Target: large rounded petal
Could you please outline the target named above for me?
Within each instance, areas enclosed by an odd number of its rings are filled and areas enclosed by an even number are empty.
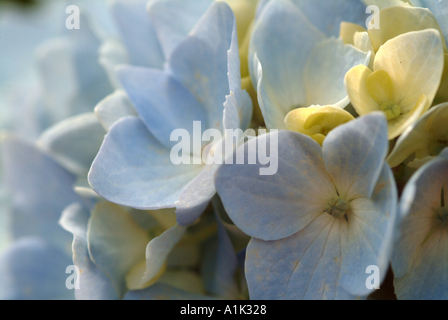
[[[337,194],[325,169],[320,146],[312,139],[302,134],[285,131],[260,136],[256,139],[251,140],[237,150],[235,164],[223,164],[218,171],[215,184],[225,208],[233,222],[248,235],[265,240],[274,240],[288,237],[307,226],[315,217],[324,211],[328,199]],[[270,154],[270,167],[278,160],[278,170],[270,175],[261,175],[260,169],[266,169],[266,163],[262,157]],[[238,155],[244,154],[245,164],[238,164]],[[251,164],[251,159],[257,159],[256,164]]]
[[[436,210],[446,205],[446,191],[448,187],[447,179],[448,175],[448,162],[446,157],[439,157],[423,166],[410,179],[403,192],[399,209],[402,220],[400,227],[400,236],[396,244],[392,264],[395,276],[394,284],[399,299],[437,299],[446,300],[448,296],[448,275],[446,271],[448,264],[448,238],[446,228],[438,228],[436,224]]]
[[[246,275],[251,299],[276,300],[282,299],[287,300],[305,299],[309,300],[326,299],[355,299],[340,286],[341,274],[341,267],[344,247],[347,241],[347,225],[345,220],[338,220],[323,212],[305,228],[288,238],[276,241],[264,241],[253,238],[248,245],[246,256]]]
[[[94,190],[109,201],[140,209],[159,209],[163,207],[174,207],[180,193],[184,188],[200,171],[201,165],[186,164],[175,166],[170,159],[170,150],[162,146],[149,132],[141,120],[135,117],[128,117],[119,121],[110,129],[89,173],[89,182]]]
[[[379,271],[379,279],[381,283],[386,276],[390,261],[394,241],[396,237],[398,220],[396,207],[398,195],[391,169],[384,163],[382,167],[381,175],[376,183],[371,199],[359,198],[352,201],[347,215],[348,223],[348,238],[347,245],[344,249],[343,260],[341,268],[341,286],[353,295],[367,296],[373,290],[367,288],[366,283],[368,276],[367,267],[372,266],[378,267]]]
[[[368,65],[370,57],[369,53],[365,53],[349,45],[345,45],[341,39],[336,39],[330,38],[317,44],[306,64],[304,72],[304,78],[306,90],[306,99],[305,108],[314,105],[332,105],[336,104],[347,97],[347,93],[344,84],[344,78],[347,72],[353,67],[360,65]],[[340,106],[344,109],[349,102],[347,98],[346,105]]]
[[[69,118],[46,130],[40,137],[37,143],[38,147],[42,149],[65,168],[71,172],[78,175],[87,173],[102,143],[106,132],[97,119],[94,113],[89,113]]]
[[[421,96],[425,95],[427,99],[427,109],[431,105],[440,84],[444,63],[444,57],[442,40],[440,32],[434,29],[427,29],[427,30],[411,32],[397,36],[383,45],[377,53],[374,63],[374,71],[383,70],[387,72],[392,79],[393,87],[393,100],[399,104],[403,112],[409,112],[415,105]]]
[[[118,74],[122,85],[138,113],[140,117],[154,137],[156,137],[165,147],[170,148],[177,143],[170,140],[171,134],[175,129],[184,129],[189,132],[193,132],[193,125],[194,121],[200,121],[203,130],[209,127],[208,115],[206,110],[187,88],[169,74],[161,70],[130,66],[127,66],[118,68]]]
[[[381,172],[388,149],[387,128],[386,118],[380,113],[375,113],[364,116],[340,126],[330,132],[324,141],[323,146],[323,156],[325,161],[325,165],[337,189],[340,196],[347,201],[361,197],[370,198]]]

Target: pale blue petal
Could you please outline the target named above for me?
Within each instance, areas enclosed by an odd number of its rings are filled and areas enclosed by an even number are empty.
[[[338,127],[330,132],[324,141],[323,146],[323,153],[326,167],[341,197],[348,200],[354,199],[360,197],[370,198],[382,169],[383,165],[388,149],[387,124],[386,117],[380,112],[363,116],[358,119]]]
[[[193,121],[201,121],[201,127],[205,130],[209,125],[206,109],[198,102],[188,89],[184,87],[181,83],[165,72],[160,70],[129,66],[119,68],[118,73],[121,83],[144,123],[154,136],[164,145],[169,149],[178,142],[170,141],[171,133],[177,129],[185,129],[192,134],[193,131]]]
[[[273,123],[269,116],[273,111],[268,109],[275,108],[283,115],[283,119],[289,111],[300,106],[304,107],[306,102],[304,71],[307,61],[315,45],[324,39],[324,35],[314,27],[297,7],[289,0],[273,0],[266,5],[255,25],[251,41],[249,54],[252,79],[253,83],[260,89],[258,79],[262,74],[255,69],[258,67],[254,60],[254,55],[256,54],[262,66],[263,84],[263,94],[259,96],[259,100],[266,97],[268,101],[262,110],[267,123]],[[281,129],[278,125],[272,128]],[[281,122],[275,121],[274,125]],[[264,104],[263,99],[260,104]]]
[[[265,300],[328,299],[351,299],[355,298],[343,290],[340,285],[342,253],[347,240],[347,226],[345,221],[338,220],[323,212],[311,223],[305,228],[288,238],[276,241],[267,242],[253,238],[247,247],[246,262],[246,275],[251,299],[256,300],[261,299]]]
[[[230,218],[242,231],[251,236],[265,240],[276,240],[290,236],[307,226],[314,218],[324,211],[328,199],[336,195],[336,191],[325,169],[320,146],[312,139],[301,134],[287,131],[260,136],[256,139],[249,140],[245,145],[240,147],[237,152],[244,152],[245,164],[222,165],[218,171],[215,182],[218,193]],[[259,164],[260,154],[269,154],[273,158],[278,159],[278,171],[272,175],[260,175],[259,169],[267,166]],[[248,164],[248,158],[257,157],[257,164]],[[274,153],[278,149],[278,155]]]
[[[149,234],[133,220],[131,215],[124,208],[108,202],[104,202],[98,204],[92,211],[87,230],[88,248],[92,260],[108,277],[111,281],[119,297],[122,298],[127,290],[126,285],[126,276],[130,270],[144,259],[146,246],[149,241]]]
[[[148,2],[147,10],[157,34],[166,59],[168,59],[173,51],[187,36],[208,8],[213,1],[211,0],[152,0]]]
[[[396,208],[398,196],[393,175],[391,170],[387,164],[383,164],[381,174],[375,186],[371,199],[359,198],[350,202],[350,212],[347,213],[348,227],[348,242],[343,255],[343,261],[341,269],[341,286],[353,295],[366,296],[373,291],[367,288],[366,281],[370,274],[365,272],[368,266],[377,266],[379,270],[380,283],[386,276],[390,262],[393,244],[397,233],[397,212]]]
[[[410,0],[416,6],[425,7],[429,9],[435,17],[443,33],[446,43],[448,43],[448,3],[444,0]]]
[[[176,203],[176,214],[178,223],[185,226],[194,223],[206,208],[213,196],[215,195],[216,191],[214,183],[214,175],[219,166],[220,165],[206,165],[199,175],[194,178],[184,189],[179,195],[178,201]]]
[[[234,35],[235,17],[229,6],[224,2],[214,2],[207,11],[189,35],[173,52],[169,62],[169,72],[186,87],[207,110],[209,127],[216,128],[222,130],[223,112],[223,105],[227,96],[230,92],[228,75],[229,69],[228,52],[231,48],[232,38],[237,37]]]
[[[79,284],[79,289],[75,289],[75,296],[77,300],[117,300],[118,296],[110,279],[92,262],[88,251],[87,234],[87,227],[90,216],[89,212],[79,203],[74,203],[66,208],[63,212],[59,222],[62,227],[73,234],[73,242],[72,246],[73,254],[73,264],[78,267],[80,272],[78,276]]]
[[[69,300],[74,299],[74,292],[66,288],[66,279],[69,275],[65,273],[68,266],[72,264],[71,259],[65,254],[53,246],[37,238],[23,238],[13,243],[0,257],[0,300]]]
[[[133,117],[125,117],[112,126],[89,172],[89,181],[92,187],[98,194],[112,202],[139,209],[159,209],[163,207],[174,207],[180,193],[184,188],[200,171],[201,165],[174,165],[170,159],[170,150],[165,148],[153,137],[139,118]]]
[[[88,113],[69,118],[51,127],[42,133],[37,143],[38,147],[49,155],[65,168],[74,174],[78,175],[87,173],[102,143],[106,132],[97,119],[94,113]]]
[[[286,126],[284,122],[287,112],[277,106],[271,99],[268,93],[270,91],[265,83],[263,75],[263,69],[261,64],[258,59],[257,54],[254,54],[253,62],[255,65],[253,74],[254,76],[257,89],[257,98],[259,106],[263,116],[266,127],[270,130],[274,129],[281,130],[287,130]]]
[[[111,126],[118,120],[127,116],[137,116],[137,113],[131,102],[128,97],[125,91],[121,90],[116,90],[114,93],[108,96],[101,101],[95,108],[95,114],[102,125],[107,132]]]
[[[120,0],[113,3],[112,10],[117,24],[120,30],[121,38],[128,50],[128,54],[130,58],[130,62],[135,65],[162,69],[165,59],[155,30],[146,10],[147,0],[136,0],[128,1]]]
[[[332,105],[336,104],[347,97],[347,93],[344,82],[345,75],[351,68],[361,64],[369,65],[370,55],[359,50],[350,45],[344,45],[342,39],[329,38],[316,45],[306,64],[304,74],[306,93],[306,102],[305,107],[313,105]],[[345,108],[346,105],[340,106]]]
[[[340,23],[344,21],[354,23],[365,27],[367,17],[366,12],[366,6],[361,0],[312,0],[314,1],[306,0],[292,0],[301,10],[313,24],[329,37],[339,37]]]
[[[400,227],[400,236],[396,244],[392,261],[392,267],[395,275],[394,284],[398,299],[425,300],[448,300],[448,275],[446,271],[448,267],[448,237],[445,229],[434,229],[435,210],[441,207],[441,192],[443,187],[445,202],[448,188],[447,178],[448,174],[448,164],[445,151],[442,156],[437,158],[421,167],[411,178],[403,191],[399,209],[402,220]]]
[[[12,198],[12,233],[15,238],[26,236],[37,236],[69,253],[72,236],[57,224],[62,211],[69,203],[82,201],[80,197],[73,191],[72,187],[76,177],[64,169],[52,159],[32,146],[12,136],[2,137],[1,144],[2,166],[6,187]]]
[[[244,130],[248,129],[252,121],[253,107],[252,101],[250,97],[246,91],[240,89],[236,89],[235,91],[231,92],[229,96],[226,97],[226,101],[224,104],[224,110],[223,121],[224,129],[231,129],[235,130],[240,129]]]

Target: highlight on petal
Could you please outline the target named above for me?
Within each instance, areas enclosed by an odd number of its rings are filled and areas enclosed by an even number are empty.
[[[106,131],[109,131],[109,128],[118,120],[127,116],[137,116],[137,113],[129,98],[124,90],[119,89],[114,92],[106,97],[101,101],[97,105],[94,110],[95,114],[99,121]]]

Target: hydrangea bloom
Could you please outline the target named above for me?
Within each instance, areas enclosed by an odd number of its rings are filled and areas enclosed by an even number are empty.
[[[204,165],[202,161],[179,165],[173,164],[170,159],[171,149],[176,143],[170,140],[173,130],[182,128],[189,134],[202,136],[202,132],[210,127],[218,130],[247,128],[251,117],[252,107],[249,96],[241,88],[235,18],[228,5],[222,2],[214,2],[187,38],[175,47],[164,70],[127,66],[118,69],[121,82],[140,117],[130,117],[124,118],[111,127],[101,149],[90,170],[89,181],[95,191],[110,201],[139,209],[157,209],[177,206],[178,221],[184,225],[193,223],[207,205],[214,194],[213,174],[217,166]],[[194,121],[200,121],[201,127],[198,132],[194,127]],[[191,154],[192,158],[202,156]]]
[[[378,265],[384,278],[388,266],[395,224],[397,194],[390,169],[384,160],[388,149],[386,123],[382,114],[373,114],[340,126],[329,133],[321,148],[315,141],[302,134],[285,131],[278,133],[278,146],[279,172],[272,176],[258,176],[259,165],[224,165],[219,169],[216,182],[218,192],[229,215],[238,227],[253,237],[247,248],[246,273],[251,299],[345,299],[368,295],[370,291],[365,284],[366,268],[370,265]],[[249,145],[257,142],[263,145],[272,133],[248,142],[247,150],[252,150]],[[250,207],[246,206],[247,201],[251,203]]]

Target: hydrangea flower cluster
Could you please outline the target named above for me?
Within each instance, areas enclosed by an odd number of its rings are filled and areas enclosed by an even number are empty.
[[[0,44],[6,49],[0,58],[0,225],[0,299],[153,300],[157,299],[202,300],[263,300],[448,299],[448,25],[448,0],[97,0],[47,3],[34,14],[0,6]]]

